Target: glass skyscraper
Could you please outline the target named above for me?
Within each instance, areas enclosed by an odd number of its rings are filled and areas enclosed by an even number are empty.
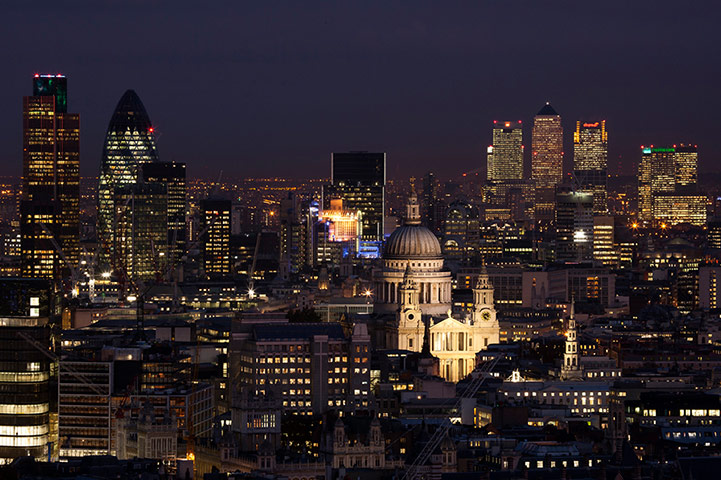
[[[139,165],[151,162],[157,162],[158,158],[152,124],[142,103],[135,91],[127,90],[119,101],[108,126],[102,155],[98,197],[98,223],[97,228],[98,240],[102,250],[102,262],[111,264],[114,269],[122,268],[116,247],[121,240],[116,234],[119,213],[127,214],[127,207],[116,204],[117,192],[122,189],[122,198],[128,195],[127,187],[137,184],[140,178],[140,170]],[[128,224],[127,220],[120,219],[121,223]]]
[[[386,153],[356,152],[333,153],[331,161],[331,185],[324,186],[323,201],[323,208],[330,209],[330,199],[341,198],[345,209],[355,211],[361,210],[363,231],[361,236],[363,240],[382,240],[384,232],[386,161]]]
[[[639,164],[638,181],[638,221],[648,226],[653,220],[653,211],[654,197],[662,193],[675,193],[675,149],[663,147],[642,147],[642,158]]]
[[[562,182],[563,172],[563,129],[561,123],[561,116],[547,103],[534,118],[534,124],[532,134],[532,179],[535,183],[536,195],[535,206],[536,218],[540,220],[550,220],[554,219],[555,187]]]
[[[605,214],[607,210],[607,160],[608,156],[607,141],[607,133],[605,120],[594,122],[577,122],[574,134],[574,174],[579,187],[578,191],[593,194],[594,214]]]
[[[489,181],[496,182],[510,180],[523,180],[523,155],[522,132],[522,125],[521,121],[494,121],[493,130],[493,146],[488,150],[487,177]]]
[[[33,96],[23,97],[23,183],[21,206],[21,274],[26,277],[56,278],[61,268],[69,272],[68,266],[61,263],[59,254],[52,243],[52,237],[63,251],[67,263],[73,266],[77,265],[79,253],[79,114],[67,113],[67,81],[63,75],[44,75],[36,74],[33,79]]]

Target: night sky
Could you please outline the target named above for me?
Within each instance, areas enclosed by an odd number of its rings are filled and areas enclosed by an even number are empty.
[[[609,132],[609,169],[614,172],[620,156],[626,165],[636,164],[640,144],[698,143],[702,171],[721,171],[721,36],[719,29],[721,6],[715,2],[649,1],[565,2],[547,1],[392,2],[232,1],[7,1],[0,5],[3,87],[0,91],[0,175],[20,175],[22,162],[21,147],[22,96],[32,94],[32,73],[63,73],[69,77],[69,111],[82,114],[81,174],[97,175],[104,135],[115,105],[126,89],[136,89],[155,126],[161,160],[187,161],[189,175],[215,178],[222,168],[226,176],[280,176],[317,177],[329,175],[329,152],[351,150],[386,151],[390,178],[422,174],[430,168],[444,178],[482,167],[494,119],[524,120],[524,140],[529,150],[531,118],[548,99],[563,118],[568,143],[576,120],[606,118]]]

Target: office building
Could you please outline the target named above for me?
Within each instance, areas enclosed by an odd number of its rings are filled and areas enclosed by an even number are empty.
[[[22,197],[20,205],[21,221],[21,272],[24,277],[39,277],[53,279],[59,274],[67,274],[78,262],[79,248],[79,114],[67,113],[67,79],[61,75],[43,75],[35,74],[33,85],[33,96],[23,97],[23,174]],[[65,262],[52,244],[53,236],[64,255]]]
[[[521,121],[494,121],[493,128],[493,144],[488,148],[487,171],[487,178],[489,182],[502,182],[508,180],[523,180],[523,162],[522,125]]]
[[[234,330],[230,353],[231,359],[231,384],[257,395],[272,395],[280,400],[283,412],[304,415],[322,414],[328,411],[355,412],[372,410],[372,394],[370,390],[370,337],[364,324],[356,324],[351,335],[347,337],[340,324],[332,323],[289,324],[286,319],[277,319],[270,323],[239,324],[233,327],[243,332]],[[240,391],[233,394],[235,398],[239,398]]]
[[[187,243],[186,222],[186,211],[187,207],[186,192],[186,167],[185,163],[167,162],[142,163],[142,181],[147,184],[159,184],[164,188],[167,199],[167,240],[169,261],[178,262],[185,253]]]
[[[50,384],[51,371],[50,336],[50,327],[53,310],[52,288],[49,281],[40,279],[0,279],[0,360],[3,370],[0,380],[0,464],[8,464],[18,457],[29,456],[41,461],[47,459],[52,427],[50,406],[52,402]]]
[[[449,206],[446,213],[446,219],[444,223],[443,252],[445,258],[449,259],[464,260],[470,260],[478,255],[478,249],[480,242],[480,214],[477,207],[467,202],[459,201],[454,201]]]
[[[640,224],[649,225],[653,222],[653,208],[654,198],[661,193],[671,193],[675,192],[676,175],[675,170],[675,148],[642,147],[642,158],[639,164],[638,181],[638,219]]]
[[[422,211],[423,224],[430,230],[436,234],[441,234],[445,217],[446,203],[442,197],[438,180],[433,172],[428,172],[423,178]]]
[[[707,197],[702,194],[661,193],[654,196],[653,205],[653,222],[656,226],[667,227],[679,224],[690,224],[696,226],[705,226],[707,219]]]
[[[60,441],[59,450],[59,458],[64,459],[94,455],[111,455],[111,447],[114,443],[112,425],[113,419],[112,397],[114,371],[112,362],[98,361],[83,361],[62,359],[59,363],[58,384],[58,429]],[[84,380],[80,382],[78,375]]]
[[[556,259],[560,261],[579,261],[591,259],[593,251],[593,232],[594,228],[593,211],[593,196],[587,193],[577,192],[569,192],[565,193],[558,193],[556,197]]]
[[[688,145],[682,144],[674,147],[675,151],[675,180],[677,187],[688,187],[697,185],[698,156],[697,145]]]
[[[699,267],[698,272],[699,302],[699,308],[706,310],[711,309],[716,309],[721,308],[721,267],[709,265]]]
[[[563,172],[563,129],[561,123],[561,116],[547,103],[534,118],[534,123],[532,133],[532,140],[531,177],[535,184],[536,193],[535,198],[535,212],[537,220],[546,222],[553,219],[555,195],[555,187],[562,182]]]
[[[386,153],[354,152],[348,153],[333,153],[331,157],[331,184],[324,187],[323,194],[323,209],[330,209],[330,200],[339,198],[343,200],[346,209],[361,212],[363,225],[362,240],[382,240],[384,233],[386,163]]]
[[[697,147],[688,145],[670,147],[642,147],[642,159],[639,165],[638,188],[638,219],[643,225],[668,226],[680,223],[688,223],[701,226],[706,223],[707,197],[697,191]]]
[[[608,155],[606,121],[602,120],[593,123],[577,121],[574,137],[574,175],[579,191],[592,194],[594,203],[594,214],[605,214],[607,210],[607,165]]]
[[[721,249],[721,218],[716,217],[708,218],[707,225],[707,244],[708,248],[713,249]]]
[[[201,202],[201,222],[200,226],[204,272],[206,277],[221,277],[231,275],[230,252],[231,220],[231,201],[220,199],[206,199]]]
[[[593,216],[593,259],[605,266],[610,267],[617,267],[620,261],[619,254],[615,245],[615,219],[611,216]]]
[[[115,210],[114,230],[117,240],[114,250],[114,267],[121,272],[127,283],[128,293],[137,290],[137,281],[158,280],[166,270],[168,263],[168,202],[165,185],[138,183],[119,186],[114,189],[113,205]]]
[[[106,134],[101,161],[101,169],[99,179],[97,223],[97,234],[102,253],[101,262],[117,268],[115,256],[117,248],[121,248],[122,239],[116,233],[116,189],[136,184],[140,178],[140,164],[158,161],[158,158],[153,127],[145,108],[135,91],[128,89],[120,99],[112,116]]]

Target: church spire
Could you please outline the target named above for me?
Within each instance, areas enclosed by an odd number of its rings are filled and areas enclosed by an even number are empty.
[[[581,371],[578,347],[574,299],[572,299],[569,311],[568,327],[566,334],[565,348],[561,376],[563,380],[574,379],[581,379],[582,376]]]
[[[429,357],[433,355],[431,355],[430,340],[430,333],[429,322],[427,319],[424,323],[424,333],[422,349],[421,350],[422,356]]]

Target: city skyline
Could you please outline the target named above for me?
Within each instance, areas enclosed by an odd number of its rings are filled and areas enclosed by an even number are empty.
[[[468,11],[449,8],[441,20],[427,4],[408,12],[398,7],[381,10],[372,4],[359,12],[352,7],[300,8],[203,9],[181,4],[176,12],[167,12],[159,5],[145,6],[138,22],[145,53],[131,58],[113,38],[123,34],[116,27],[138,14],[138,5],[91,8],[76,17],[77,10],[54,10],[60,23],[94,18],[91,33],[68,33],[68,49],[45,48],[53,28],[43,29],[25,45],[6,53],[8,87],[0,93],[0,110],[16,112],[18,95],[27,90],[24,79],[37,72],[63,73],[71,79],[70,108],[83,116],[81,175],[98,174],[104,127],[116,99],[128,88],[136,90],[154,116],[163,160],[188,163],[189,177],[201,175],[204,167],[236,176],[269,176],[279,167],[293,177],[309,171],[323,173],[328,152],[355,150],[384,151],[393,162],[387,174],[392,179],[412,165],[422,172],[442,162],[458,173],[482,168],[492,133],[485,126],[494,119],[519,119],[530,127],[533,113],[548,100],[564,115],[566,171],[569,167],[572,141],[568,134],[577,120],[605,119],[614,134],[609,146],[609,167],[613,172],[621,156],[628,173],[640,159],[639,145],[691,143],[700,145],[701,171],[718,171],[721,146],[714,139],[715,102],[704,99],[719,68],[705,61],[713,48],[701,40],[713,25],[703,9],[689,8],[670,15],[671,3],[636,3],[619,17],[620,6],[533,7],[520,18],[503,6],[476,7]],[[21,152],[19,124],[13,114],[0,117],[0,156],[6,163],[1,175],[19,175],[16,161]],[[677,34],[669,50],[643,39],[672,17]],[[191,41],[182,39],[172,48],[162,34],[194,17],[198,17]],[[11,36],[29,24],[28,12],[20,6],[6,10],[12,25],[4,35]],[[488,65],[501,65],[512,79],[487,80]],[[233,86],[223,108],[213,98],[222,85]],[[573,20],[593,13],[599,20],[580,29]],[[578,58],[581,51],[590,53],[587,60],[567,63],[565,58]],[[612,39],[605,33],[607,25],[614,26]],[[661,73],[665,82],[648,81]],[[95,43],[86,41],[92,33],[100,39]],[[182,114],[186,108],[196,112],[192,117]],[[675,68],[664,61],[668,52]]]

